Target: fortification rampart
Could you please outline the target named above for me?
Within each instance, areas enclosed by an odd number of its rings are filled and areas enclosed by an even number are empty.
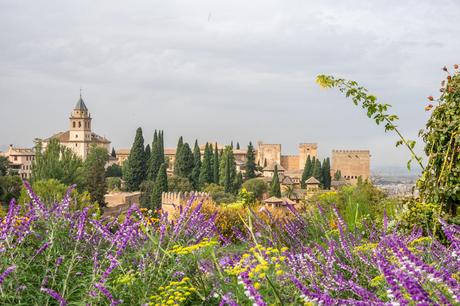
[[[192,197],[197,201],[206,200],[211,200],[212,198],[208,193],[204,192],[190,191],[192,192],[162,192],[162,211],[168,213],[168,218],[173,218],[174,215],[179,206],[186,204]]]

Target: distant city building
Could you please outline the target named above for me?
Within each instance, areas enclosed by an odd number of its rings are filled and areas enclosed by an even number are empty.
[[[32,169],[32,164],[35,156],[33,148],[21,148],[15,147],[11,144],[6,152],[0,152],[0,156],[7,157],[10,163],[10,169],[9,171],[20,176],[21,178],[28,179],[31,177]]]
[[[110,146],[110,141],[104,137],[97,134],[91,131],[91,124],[92,118],[80,94],[80,97],[71,114],[69,120],[69,130],[64,132],[57,133],[50,137],[43,140],[43,147],[46,148],[46,147],[52,139],[57,139],[61,145],[69,148],[78,156],[85,160],[88,154],[89,149],[93,145],[104,148],[109,152]]]

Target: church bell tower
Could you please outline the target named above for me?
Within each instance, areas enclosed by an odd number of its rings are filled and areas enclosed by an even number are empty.
[[[70,126],[69,131],[70,129],[69,141],[74,142],[91,142],[91,122],[92,118],[83,100],[80,91],[80,97],[76,105],[73,110],[69,119]]]

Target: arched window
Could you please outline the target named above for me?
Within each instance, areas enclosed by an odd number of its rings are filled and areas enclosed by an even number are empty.
[[[79,127],[81,127],[81,121],[79,121],[78,124]]]
[[[73,128],[77,127],[76,126],[76,124],[74,120],[73,122]]]

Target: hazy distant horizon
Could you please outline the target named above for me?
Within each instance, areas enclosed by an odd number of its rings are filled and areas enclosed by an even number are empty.
[[[0,151],[10,144],[32,147],[34,138],[44,138],[68,129],[68,117],[79,96],[79,89],[83,87],[83,98],[93,116],[93,131],[108,138],[116,149],[131,147],[136,128],[142,126],[146,143],[150,142],[155,129],[165,130],[166,147],[175,147],[178,137],[182,135],[188,143],[211,141],[229,144],[231,140],[245,147],[248,142],[282,143],[283,154],[296,154],[300,142],[318,142],[320,158],[329,156],[332,149],[370,149],[372,154],[371,168],[404,167],[410,155],[404,148],[394,148],[396,136],[384,133],[382,126],[377,126],[357,107],[335,90],[321,90],[314,82],[316,75],[324,73],[355,80],[367,87],[384,102],[393,104],[393,111],[401,117],[400,128],[409,138],[416,139],[418,130],[423,127],[429,115],[424,109],[427,95],[438,95],[439,84],[444,76],[441,67],[458,63],[460,41],[451,38],[460,35],[460,1],[391,1],[383,3],[370,3],[366,1],[296,1],[287,3],[283,1],[225,2],[210,1],[192,2],[170,1],[166,2],[136,1],[129,4],[119,1],[68,1],[48,0],[37,2],[4,1],[0,3],[0,25],[2,29],[0,44]]]

